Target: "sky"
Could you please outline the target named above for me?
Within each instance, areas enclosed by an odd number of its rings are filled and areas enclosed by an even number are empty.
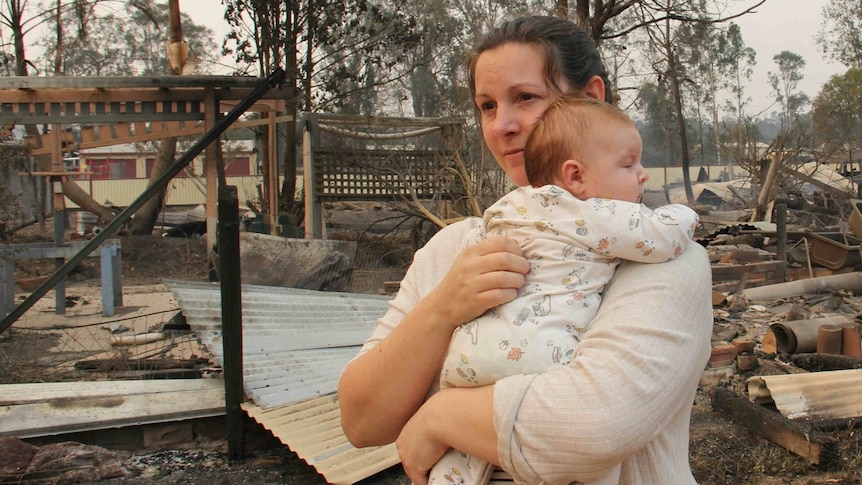
[[[775,110],[772,90],[768,82],[768,73],[777,69],[772,57],[786,49],[800,55],[805,60],[804,77],[799,83],[798,88],[812,99],[816,96],[822,86],[833,75],[845,72],[846,66],[822,58],[814,38],[821,27],[823,6],[830,0],[768,0],[753,13],[734,19],[740,27],[745,43],[756,51],[756,63],[753,76],[747,91],[752,100],[749,106],[751,115],[765,109],[769,111]],[[182,10],[191,17],[193,21],[210,27],[215,32],[218,43],[228,30],[223,17],[224,9],[219,0],[183,0],[180,5]],[[732,0],[731,4],[738,10],[740,5],[752,5],[756,0]]]
[[[798,54],[805,60],[804,77],[799,83],[798,88],[813,100],[823,84],[836,74],[844,74],[846,67],[834,61],[823,59],[814,38],[821,28],[823,8],[830,0],[767,0],[756,12],[733,20],[739,25],[745,42],[756,51],[756,64],[751,83],[747,91],[752,100],[751,107],[755,109],[768,107],[772,102],[772,90],[768,82],[768,72],[775,72],[777,67],[773,60],[773,56],[785,50]]]

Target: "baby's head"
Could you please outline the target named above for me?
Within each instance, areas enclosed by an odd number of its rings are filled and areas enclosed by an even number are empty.
[[[641,164],[641,139],[636,127],[630,118],[618,108],[608,103],[581,96],[566,95],[551,104],[536,123],[526,144],[524,153],[526,173],[531,185],[536,187],[549,184],[559,185],[581,199],[598,197],[636,202],[640,201],[648,174]]]

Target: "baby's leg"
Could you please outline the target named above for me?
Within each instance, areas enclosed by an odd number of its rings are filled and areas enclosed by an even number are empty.
[[[494,467],[490,463],[451,449],[431,468],[428,485],[488,485]]]

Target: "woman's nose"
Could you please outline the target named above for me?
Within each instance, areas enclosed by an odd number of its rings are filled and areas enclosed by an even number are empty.
[[[517,119],[510,110],[498,107],[495,120],[494,121],[494,132],[497,137],[505,137],[509,135],[516,134],[520,128],[520,124]]]

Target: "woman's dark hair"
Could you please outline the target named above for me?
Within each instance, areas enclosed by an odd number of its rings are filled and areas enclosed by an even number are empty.
[[[550,16],[528,16],[513,19],[505,22],[484,36],[474,48],[467,61],[468,79],[471,95],[475,96],[475,68],[478,57],[483,52],[511,42],[535,44],[541,46],[545,53],[545,76],[550,86],[560,94],[564,94],[558,83],[560,77],[566,79],[571,89],[582,89],[593,76],[599,76],[605,82],[605,101],[611,103],[613,98],[612,91],[606,68],[593,41],[585,30],[571,21]]]

